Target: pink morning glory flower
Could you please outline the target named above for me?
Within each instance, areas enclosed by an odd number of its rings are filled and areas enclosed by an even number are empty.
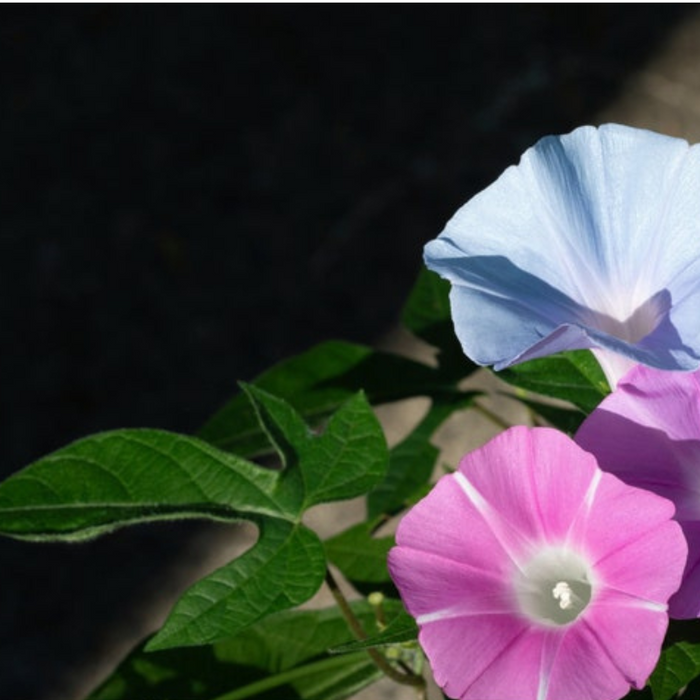
[[[667,599],[679,586],[687,549],[670,500],[630,486],[599,469],[594,457],[553,429],[514,427],[463,458],[456,473],[442,477],[433,490],[401,520],[389,559],[390,571],[407,608],[419,623],[419,640],[431,664],[437,682],[448,696],[465,700],[613,700],[624,696],[631,686],[642,687],[657,662],[668,622]]]
[[[665,373],[641,366],[632,370],[617,387],[584,422],[575,438],[580,445],[594,454],[602,468],[614,474],[629,484],[651,490],[673,501],[676,507],[676,517],[688,542],[689,552],[682,585],[669,602],[669,611],[672,618],[700,618],[700,373]]]
[[[567,135],[546,137],[524,153],[518,166],[509,167],[493,184],[465,204],[447,224],[442,234],[425,247],[425,264],[452,283],[451,304],[455,330],[466,354],[475,362],[498,370],[526,360],[572,349],[593,349],[612,385],[637,363],[669,370],[694,370],[700,366],[700,327],[695,318],[700,299],[700,146],[689,146],[687,141],[625,126],[609,124],[599,127],[581,127]]]

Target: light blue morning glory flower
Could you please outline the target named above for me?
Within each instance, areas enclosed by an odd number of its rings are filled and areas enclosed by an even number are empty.
[[[690,147],[686,141],[626,126],[609,124],[599,127],[580,127],[568,135],[546,137],[524,153],[518,166],[509,167],[498,180],[459,209],[439,237],[425,247],[426,265],[451,282],[451,307],[456,332],[466,354],[474,361],[498,370],[523,361],[566,350],[592,348],[612,385],[636,362],[665,370],[694,370],[700,365],[700,145]]]

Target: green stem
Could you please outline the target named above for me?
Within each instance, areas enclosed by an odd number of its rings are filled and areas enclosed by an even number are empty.
[[[359,621],[354,614],[331,572],[328,568],[326,574],[326,582],[344,618],[357,640],[361,641],[366,640],[367,636]],[[425,682],[423,677],[412,673],[408,674],[400,672],[391,665],[382,654],[372,647],[365,650],[378,668],[388,677],[400,684],[425,688]]]
[[[347,666],[347,657],[344,655],[335,657],[325,658],[318,661],[293,668],[270,676],[219,696],[212,700],[241,700],[258,696],[262,693],[305,677],[316,675],[323,672]]]

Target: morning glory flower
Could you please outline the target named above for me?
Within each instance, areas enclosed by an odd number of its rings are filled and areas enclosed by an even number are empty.
[[[480,365],[492,365],[498,370],[526,360],[572,349],[593,349],[612,385],[637,362],[665,370],[692,370],[700,367],[700,325],[696,311],[700,302],[700,150],[686,141],[626,126],[608,124],[597,128],[584,126],[567,135],[546,137],[524,153],[518,166],[509,167],[496,182],[470,200],[454,215],[438,238],[426,244],[425,264],[452,283],[451,304],[455,330],[466,354]]]
[[[430,662],[437,682],[449,697],[467,700],[614,700],[625,695],[631,687],[642,687],[656,664],[668,622],[667,599],[679,586],[687,550],[679,525],[672,520],[674,509],[670,501],[650,492],[634,488],[598,468],[595,458],[561,433],[548,428],[513,427],[462,459],[458,472],[442,477],[432,491],[401,520],[389,559],[389,569],[406,606],[419,625],[419,640]]]
[[[618,386],[583,423],[576,436],[576,442],[595,455],[601,467],[632,485],[648,489],[673,501],[676,507],[676,519],[681,526],[688,543],[689,553],[682,585],[669,602],[669,611],[672,618],[700,618],[700,373],[668,373],[637,366]]]

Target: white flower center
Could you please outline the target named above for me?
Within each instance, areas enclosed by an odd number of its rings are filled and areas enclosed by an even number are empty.
[[[606,306],[607,312],[590,310],[584,321],[596,328],[629,343],[635,344],[654,331],[668,313],[671,305],[670,296],[666,291],[662,290],[631,309],[626,303],[623,308],[622,302],[626,300],[626,294],[616,295],[622,301],[617,303],[609,302]]]
[[[528,618],[545,626],[562,626],[573,622],[583,611],[591,600],[594,584],[590,568],[581,556],[565,547],[547,547],[539,552],[524,568],[516,573],[514,584],[515,594],[521,610]]]

